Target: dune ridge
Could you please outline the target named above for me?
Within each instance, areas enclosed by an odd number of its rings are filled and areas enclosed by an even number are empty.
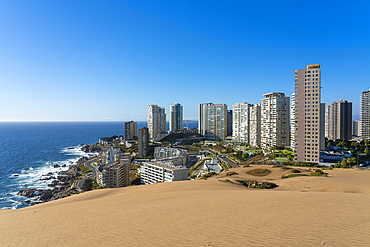
[[[330,177],[300,177],[285,179],[279,178],[288,171],[268,168],[273,172],[264,178],[257,179],[272,179],[280,186],[272,190],[249,189],[239,185],[219,181],[234,176],[226,176],[224,172],[207,180],[187,181],[93,191],[30,207],[17,210],[0,210],[0,246],[7,246],[223,246],[368,246],[370,242],[370,235],[367,231],[370,226],[370,171],[345,170],[337,169],[328,172]],[[237,173],[234,179],[243,179],[252,178],[244,172],[251,168],[234,168]]]

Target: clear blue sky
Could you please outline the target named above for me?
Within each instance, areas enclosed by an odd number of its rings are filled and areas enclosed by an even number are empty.
[[[166,107],[167,116],[171,103],[181,103],[184,107],[184,119],[197,119],[199,103],[227,103],[230,110],[235,102],[259,103],[263,93],[275,91],[290,95],[294,89],[294,69],[304,69],[307,64],[321,64],[322,76],[322,102],[328,103],[343,99],[353,102],[354,119],[358,119],[359,107],[359,93],[370,88],[370,1],[182,1],[27,1],[0,1],[0,121],[47,120],[146,120],[148,104],[156,104]]]

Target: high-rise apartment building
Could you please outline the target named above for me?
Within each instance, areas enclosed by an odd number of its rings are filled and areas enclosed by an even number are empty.
[[[261,144],[262,148],[266,149],[270,149],[273,147],[278,147],[283,148],[289,145],[289,134],[290,136],[289,127],[289,97],[286,97],[284,93],[278,93],[274,92],[272,93],[264,94],[265,98],[262,98],[261,109]]]
[[[148,156],[149,152],[149,135],[148,128],[144,127],[138,130],[138,156],[140,157],[144,157]]]
[[[370,139],[370,88],[369,91],[363,91],[360,96],[360,127],[359,129],[360,133],[360,137],[363,139]]]
[[[253,105],[245,102],[241,102],[243,103],[237,103],[233,105],[233,137],[233,141],[237,142],[250,143],[250,110]]]
[[[156,105],[149,105],[148,110],[148,127],[150,140],[157,141],[161,139],[162,133],[166,132],[166,118],[165,109]]]
[[[227,132],[227,136],[232,136],[233,131],[232,130],[233,126],[232,122],[233,124],[233,113],[232,113],[233,111],[232,110],[228,110],[227,113],[227,124],[228,122],[227,127],[228,125]]]
[[[297,124],[295,153],[297,162],[304,162],[319,163],[320,155],[320,150],[324,150],[325,146],[325,140],[324,136],[325,132],[325,105],[321,103],[321,79],[320,64],[314,65],[307,65],[306,69],[295,70],[295,96],[296,94],[295,103],[296,107],[295,116],[292,116]]]
[[[170,123],[169,128],[171,132],[175,132],[180,131],[183,129],[183,106],[180,105],[182,104],[176,103],[178,104],[174,104],[170,105]]]
[[[328,122],[327,120],[328,128],[328,134],[327,138],[331,140],[338,140],[336,139],[345,140],[350,140],[352,137],[352,103],[344,100],[339,100],[341,101],[334,102],[325,108],[328,109]],[[326,123],[326,118],[325,121]]]
[[[330,105],[325,105],[325,138],[328,138],[329,140],[329,132],[330,120],[329,113]]]
[[[133,121],[129,121],[124,123],[124,140],[127,141],[133,140],[137,135],[137,123]]]
[[[291,94],[291,98],[290,119],[290,147],[293,151],[295,149],[296,143],[296,137],[297,125],[294,117],[296,113],[297,109],[296,108],[296,94],[294,93]]]
[[[360,129],[361,122],[357,120],[355,120],[354,122],[353,120],[352,127],[353,125],[352,135],[359,137],[361,132]]]
[[[253,147],[260,147],[261,145],[261,104],[257,104],[250,108],[250,139],[249,144]]]
[[[224,140],[227,136],[227,129],[228,125],[227,120],[227,104],[216,104],[209,103],[205,104],[199,104],[199,127],[198,132],[209,140]]]

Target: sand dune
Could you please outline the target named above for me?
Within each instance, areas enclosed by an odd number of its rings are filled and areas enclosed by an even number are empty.
[[[369,246],[370,242],[370,177],[370,171],[340,170],[329,171],[329,177],[303,177],[280,179],[282,175],[290,172],[277,168],[268,176],[259,180],[271,179],[280,186],[272,190],[249,189],[235,184],[218,181],[227,178],[231,180],[239,179],[256,178],[244,173],[250,168],[236,168],[237,175],[225,177],[226,172],[206,180],[188,181],[129,187],[120,189],[107,189],[89,192],[51,202],[17,210],[0,210],[0,246],[7,246],[320,246]]]

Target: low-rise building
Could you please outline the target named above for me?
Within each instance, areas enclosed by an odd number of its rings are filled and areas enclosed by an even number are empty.
[[[185,150],[179,148],[165,147],[155,147],[154,150],[154,159],[157,161],[165,161],[172,164],[176,166],[186,166],[186,165],[188,161],[188,152]]]
[[[119,160],[122,153],[121,153],[120,149],[115,149],[112,147],[110,147],[106,152],[102,154],[102,162],[107,165]]]
[[[186,180],[188,179],[188,169],[186,168],[181,168],[162,162],[143,162],[140,169],[141,181],[142,184],[153,184],[159,182],[168,182]]]
[[[102,137],[100,138],[99,139],[99,144],[106,145],[108,145],[109,144],[108,139],[109,141],[109,137]]]

